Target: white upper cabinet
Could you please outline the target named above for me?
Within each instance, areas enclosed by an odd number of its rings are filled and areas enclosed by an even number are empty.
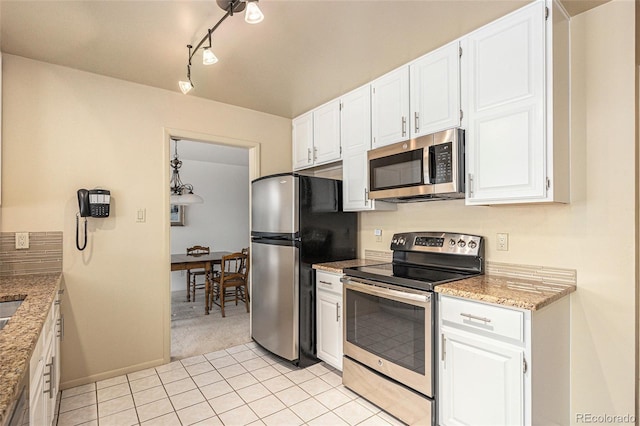
[[[461,115],[460,78],[460,60],[461,50],[459,41],[455,41],[428,54],[410,64],[410,133],[412,138],[454,127],[460,126]]]
[[[293,160],[293,169],[295,170],[313,166],[313,116],[312,111],[293,119],[292,124]]]
[[[341,138],[343,149],[343,210],[348,211],[359,211],[389,209],[396,209],[395,204],[386,203],[368,199],[368,179],[367,152],[371,147],[371,86],[366,85],[345,95],[341,99]]]
[[[340,121],[340,103],[337,99],[293,119],[292,123],[293,127],[292,139],[293,149],[293,169],[297,170],[341,160]]]
[[[314,126],[313,131],[313,153],[314,165],[324,164],[330,162],[339,160],[341,156],[340,123],[340,104],[339,100],[334,100],[314,110],[313,115]]]
[[[544,1],[536,1],[470,34],[466,39],[466,67],[463,79],[468,88],[468,127],[466,135],[467,161],[467,204],[489,204],[535,202],[569,202],[569,183],[568,131],[568,97],[568,19],[557,5],[547,12]],[[554,110],[554,101],[559,107]]]
[[[404,140],[409,139],[409,66],[404,66],[387,74],[371,83],[372,93],[372,148],[376,148]]]

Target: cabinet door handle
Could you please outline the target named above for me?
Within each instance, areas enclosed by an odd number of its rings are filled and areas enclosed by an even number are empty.
[[[406,136],[406,118],[404,115],[402,118],[402,135],[403,137]]]
[[[49,378],[49,380],[45,382],[48,383],[48,389],[44,389],[42,393],[49,394],[50,399],[52,396],[53,389],[53,385],[54,377],[53,379],[54,369],[53,365],[54,367],[55,358],[52,358],[52,362],[45,365],[45,367],[50,368],[48,369],[50,370],[42,375]]]
[[[340,314],[340,306],[338,302],[336,302],[336,322],[339,322]]]
[[[311,150],[312,149],[308,148],[308,163],[312,162],[311,161]]]
[[[414,115],[415,126],[414,127],[415,133],[418,133],[419,131],[419,112],[415,112]]]
[[[368,206],[368,202],[369,200],[368,198],[369,192],[367,188],[364,188],[364,205],[367,206]]]
[[[490,323],[491,321],[491,319],[485,317],[481,317],[466,313],[460,313],[461,316],[468,318],[468,319],[481,321],[486,323]]]
[[[58,324],[58,332],[57,337],[59,337],[61,341],[64,339],[64,317],[61,315],[57,322]]]
[[[314,147],[314,161],[317,161],[317,147]]]

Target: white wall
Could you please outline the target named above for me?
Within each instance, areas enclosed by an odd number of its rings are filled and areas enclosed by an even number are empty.
[[[578,289],[571,297],[571,420],[574,424],[578,413],[625,415],[635,412],[636,264],[636,152],[635,3],[627,0],[614,0],[572,19],[572,130],[571,179],[572,199],[570,204],[479,207],[465,206],[464,201],[447,201],[399,205],[397,212],[364,213],[360,215],[360,254],[366,249],[388,250],[393,232],[428,230],[476,233],[487,237],[486,259],[491,261],[577,269]],[[497,232],[509,232],[509,251],[496,251]],[[383,229],[383,242],[375,242],[375,228]]]
[[[204,203],[185,207],[185,226],[171,226],[171,253],[184,253],[186,248],[195,245],[207,246],[213,251],[238,251],[249,246],[249,167],[198,161],[184,160],[180,173],[182,181],[192,184],[195,188],[194,192],[204,198]],[[185,271],[178,271],[171,274],[171,291],[186,291]]]

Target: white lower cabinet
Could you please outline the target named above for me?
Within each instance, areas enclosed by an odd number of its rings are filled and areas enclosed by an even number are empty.
[[[59,308],[61,291],[57,292],[56,298],[50,309],[35,347],[30,362],[30,389],[29,410],[30,424],[36,426],[53,424],[55,415],[57,397],[60,380],[60,342],[63,332],[63,326]]]
[[[342,371],[343,346],[342,291],[341,274],[336,274],[328,272],[316,270],[316,287],[317,291],[316,302],[317,349],[317,357],[332,366]]]
[[[453,297],[440,295],[439,314],[439,379],[438,416],[440,425],[524,425],[569,424],[569,311],[568,298],[562,299],[538,311],[520,310]]]
[[[445,358],[443,368],[441,404],[443,424],[458,425],[516,425],[523,424],[523,367],[524,349],[497,344],[481,338],[475,338],[469,333],[447,330],[443,334]]]

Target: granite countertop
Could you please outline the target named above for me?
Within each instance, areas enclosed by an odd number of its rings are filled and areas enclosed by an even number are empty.
[[[0,277],[0,301],[24,300],[14,315],[0,332],[0,395],[0,424],[6,423],[7,410],[17,398],[17,387],[28,370],[30,359],[36,343],[43,326],[50,307],[56,295],[56,291],[62,279],[62,273],[49,274],[25,275],[6,277]]]
[[[434,288],[437,293],[506,306],[535,311],[575,291],[576,285],[550,284],[538,281],[490,275],[482,275],[474,277],[439,285]]]
[[[352,259],[350,260],[338,261],[322,263],[318,264],[313,264],[312,268],[315,269],[335,273],[342,274],[344,268],[359,266],[363,266],[379,264],[386,263],[382,260],[364,259]]]

